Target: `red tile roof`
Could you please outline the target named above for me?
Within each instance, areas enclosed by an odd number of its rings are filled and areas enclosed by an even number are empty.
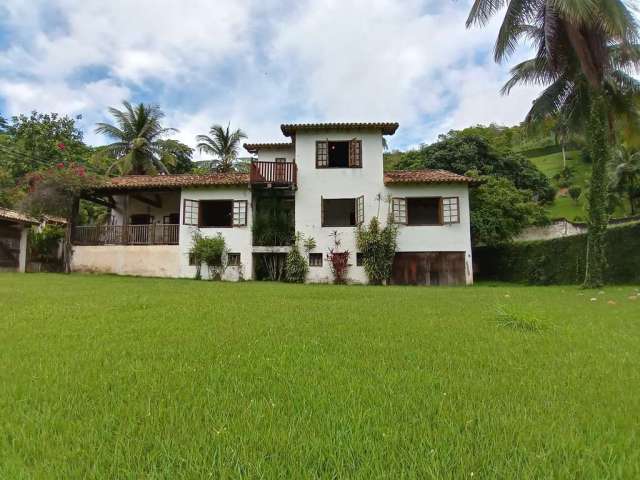
[[[296,131],[303,130],[342,130],[365,129],[381,129],[383,135],[393,135],[396,131],[399,125],[398,123],[394,122],[349,122],[345,123],[312,123],[290,124],[281,124],[281,130],[284,135],[289,137],[295,134]]]
[[[460,175],[444,170],[422,169],[424,170],[404,171],[392,171],[384,173],[384,184],[411,184],[434,183],[475,183],[477,180],[471,177]]]
[[[0,220],[4,220],[18,223],[35,224],[39,224],[38,220],[32,217],[20,212],[3,208],[0,207]]]
[[[258,150],[279,149],[287,149],[293,147],[293,143],[289,142],[275,142],[273,143],[254,143],[252,144],[246,143],[242,146],[250,153],[257,153]]]
[[[185,174],[163,175],[130,175],[111,178],[104,184],[97,186],[96,189],[102,191],[134,190],[139,189],[176,189],[184,187],[217,186],[224,186],[249,185],[249,174],[245,173],[211,173],[209,174]]]

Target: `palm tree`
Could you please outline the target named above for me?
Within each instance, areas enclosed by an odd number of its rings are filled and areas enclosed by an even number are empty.
[[[556,124],[554,128],[555,142],[561,146],[563,162],[563,170],[566,170],[567,167],[566,162],[566,145],[570,135],[570,129],[568,121],[564,115],[558,115]]]
[[[635,207],[637,200],[640,196],[640,151],[631,154],[626,148],[622,147],[615,152],[615,157],[617,157],[617,164],[614,168],[611,186],[612,190],[627,195],[630,205],[632,216],[637,212]]]
[[[199,151],[215,156],[214,162],[213,160],[211,168],[219,172],[229,172],[235,170],[235,164],[241,140],[247,138],[247,135],[240,129],[231,132],[229,123],[226,128],[214,123],[209,130],[209,135],[197,135],[196,139],[198,142],[197,147]]]
[[[610,155],[609,146],[613,117],[619,97],[610,97],[612,85],[623,92],[623,97],[638,91],[638,83],[628,75],[630,67],[640,66],[640,50],[637,44],[639,38],[637,22],[623,0],[475,0],[467,21],[467,27],[475,24],[484,25],[505,6],[505,14],[495,46],[494,57],[497,62],[503,61],[515,51],[519,41],[526,39],[533,41],[537,52],[535,58],[515,67],[512,79],[505,86],[506,93],[514,85],[520,83],[535,83],[548,86],[536,101],[529,116],[533,117],[538,113],[553,111],[564,111],[577,121],[580,110],[588,120],[587,128],[591,154],[593,160],[589,201],[589,233],[587,245],[587,265],[584,285],[590,287],[603,284],[605,264],[604,240],[608,219],[606,166]]]
[[[141,104],[134,107],[128,102],[123,101],[124,110],[119,110],[110,106],[109,111],[114,118],[116,125],[105,123],[98,123],[95,132],[109,137],[117,141],[104,147],[116,160],[108,170],[118,170],[125,174],[147,174],[168,173],[167,165],[175,164],[175,155],[163,148],[162,139],[168,133],[178,131],[172,128],[163,128],[160,122],[164,115],[158,106]]]

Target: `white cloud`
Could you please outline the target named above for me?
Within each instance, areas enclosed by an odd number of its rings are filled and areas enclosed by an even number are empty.
[[[167,114],[166,125],[181,129],[177,138],[193,146],[196,134],[206,132],[212,123],[227,123],[244,128],[253,140],[282,140],[278,125],[284,121],[395,120],[402,125],[392,144],[401,147],[433,139],[440,132],[480,122],[516,123],[524,117],[536,89],[515,90],[510,97],[500,97],[498,91],[507,76],[507,68],[493,64],[490,52],[497,30],[495,21],[485,29],[466,30],[464,24],[471,0],[452,2],[408,0],[333,0],[284,3],[276,0],[191,0],[185,3],[166,0],[111,1],[65,0],[25,2],[21,0],[5,0],[5,25],[12,30],[13,41],[0,54],[0,95],[9,114],[39,109],[82,115],[88,141],[102,141],[91,134],[92,122],[104,120],[107,106],[118,105],[123,99],[152,101],[161,105]]]

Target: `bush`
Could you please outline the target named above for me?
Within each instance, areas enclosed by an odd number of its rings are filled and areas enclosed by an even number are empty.
[[[334,240],[334,247],[329,249],[329,253],[327,254],[326,258],[329,263],[334,279],[334,284],[343,284],[347,283],[347,274],[350,264],[348,263],[350,254],[349,250],[341,252],[339,250],[342,241],[338,238],[339,234],[338,231],[333,231],[331,235]]]
[[[577,203],[582,191],[581,187],[577,186],[571,186],[568,191],[570,197],[571,197],[573,201]]]
[[[309,269],[309,266],[305,257],[300,252],[301,235],[296,235],[296,240],[286,259],[286,281],[292,283],[304,283]]]
[[[482,247],[474,249],[474,258],[476,266],[476,280],[495,280],[536,284],[580,284],[584,279],[585,268],[586,234],[541,241],[521,242],[498,247]],[[608,266],[605,272],[605,282],[610,283],[640,283],[640,253],[638,249],[638,238],[640,238],[640,222],[607,228],[606,236],[606,254]]]
[[[224,237],[219,233],[214,237],[204,237],[197,231],[193,236],[193,244],[189,252],[193,261],[196,265],[196,279],[200,279],[201,275],[200,270],[202,262],[207,266],[210,280],[220,280],[227,266],[227,252],[226,243]]]
[[[65,229],[59,226],[47,225],[40,231],[34,228],[29,231],[29,256],[32,261],[47,263],[54,263],[58,261],[58,251],[61,242],[64,238],[65,234]]]
[[[362,254],[364,268],[371,284],[386,284],[391,275],[393,261],[397,245],[397,234],[398,230],[396,225],[390,222],[382,229],[380,229],[379,222],[377,217],[373,217],[368,227],[359,226],[356,232],[357,248]]]

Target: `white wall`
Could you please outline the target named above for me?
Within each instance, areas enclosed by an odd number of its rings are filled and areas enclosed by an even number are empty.
[[[421,252],[425,251],[458,252],[465,252],[465,273],[466,281],[469,285],[473,281],[472,270],[472,257],[470,233],[470,216],[468,188],[467,184],[440,184],[408,185],[394,184],[386,187],[386,196],[397,197],[459,197],[459,205],[460,223],[447,225],[421,226],[399,225],[397,252]],[[383,211],[386,217],[388,208]]]
[[[21,230],[20,239],[19,261],[18,264],[18,272],[24,273],[26,271],[26,267],[28,244],[28,238],[29,226],[22,226]]]
[[[201,235],[211,237],[220,233],[225,239],[226,245],[230,252],[241,254],[241,267],[228,267],[223,277],[224,280],[236,280],[241,276],[245,279],[251,279],[253,270],[252,253],[252,236],[251,232],[253,211],[251,201],[251,191],[249,186],[239,186],[237,187],[213,187],[206,189],[183,189],[181,194],[180,211],[180,238],[179,242],[180,252],[180,263],[179,276],[194,278],[197,267],[189,265],[189,251],[192,245],[193,233],[199,229],[194,226],[183,225],[183,204],[185,199],[194,200],[247,200],[247,226],[241,227],[217,228],[200,228]],[[202,267],[203,278],[207,278],[206,268]]]
[[[384,224],[389,212],[388,196],[460,196],[461,223],[453,226],[400,226],[398,251],[465,251],[467,266],[466,277],[469,284],[472,280],[470,236],[469,226],[468,189],[466,184],[454,185],[442,184],[416,185],[385,187],[383,180],[383,157],[381,131],[353,131],[299,132],[296,138],[296,162],[298,166],[298,189],[296,193],[295,218],[296,230],[315,239],[317,246],[313,252],[322,253],[324,257],[333,244],[332,232],[337,231],[341,242],[340,250],[351,252],[348,277],[352,282],[367,283],[367,277],[363,267],[356,266],[356,249],[355,227],[321,227],[321,198],[354,198],[364,195],[365,224],[374,216],[378,216]],[[350,140],[354,138],[362,139],[362,168],[315,169],[315,141],[320,140]],[[328,262],[323,258],[323,267],[311,267],[307,279],[312,282],[328,282],[333,280]]]
[[[99,273],[110,273],[122,275],[134,275],[154,277],[178,277],[180,270],[180,254],[179,247],[175,245],[101,245],[97,246],[74,246],[71,265],[72,271]]]
[[[275,158],[285,158],[287,162],[293,162],[295,154],[293,146],[285,149],[263,149],[259,150],[258,155],[258,160],[268,162],[275,162]]]

